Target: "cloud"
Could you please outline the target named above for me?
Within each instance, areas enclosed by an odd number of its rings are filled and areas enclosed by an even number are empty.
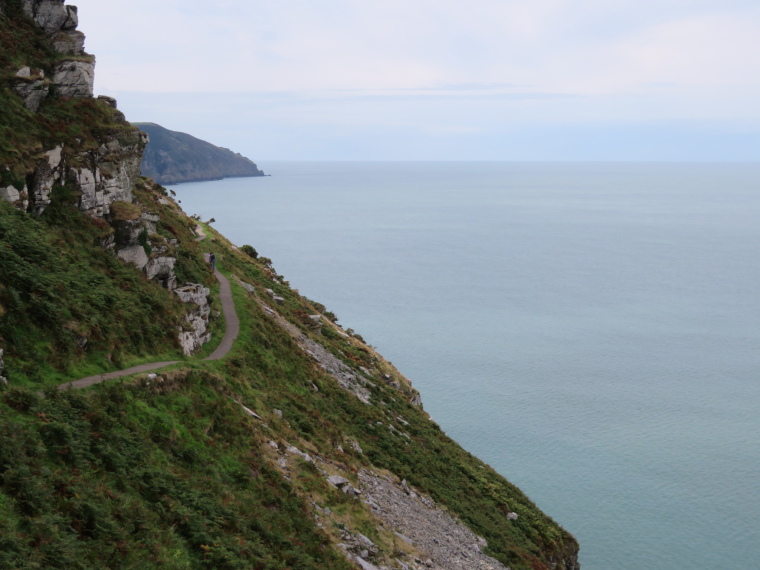
[[[466,4],[453,0],[324,0],[318,3],[305,0],[219,0],[213,3],[190,0],[113,2],[74,0],[80,6],[80,27],[87,35],[87,49],[97,55],[96,91],[116,96],[133,120],[151,120],[201,136],[210,132],[219,144],[232,147],[243,140],[240,129],[265,133],[283,149],[319,144],[319,137],[345,143],[345,151],[356,157],[364,147],[376,157],[380,148],[359,139],[359,133],[384,133],[385,150],[395,156],[408,147],[410,158],[422,148],[439,150],[459,136],[465,138],[488,132],[493,140],[530,129],[601,129],[607,138],[607,126],[664,125],[684,121],[697,125],[712,121],[724,124],[710,132],[727,132],[742,124],[755,134],[760,117],[760,8],[755,0],[473,0]]]
[[[297,0],[286,2],[201,2],[189,1],[110,3],[80,0],[83,30],[89,35],[88,45],[108,65],[100,65],[98,82],[113,89],[124,89],[138,78],[143,89],[150,91],[227,91],[426,88],[448,83],[516,83],[544,91],[596,93],[622,92],[666,80],[686,85],[726,86],[755,83],[760,71],[760,33],[760,9],[745,2],[662,2],[651,0],[613,2],[590,0],[535,0],[531,1],[475,0],[465,6],[452,0],[386,0],[382,2],[335,0],[317,3]]]

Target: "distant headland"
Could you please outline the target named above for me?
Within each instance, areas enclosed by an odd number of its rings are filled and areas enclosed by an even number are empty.
[[[185,133],[172,131],[154,123],[131,123],[148,135],[150,140],[146,147],[141,165],[141,174],[152,178],[157,182],[164,185],[198,181],[215,180],[232,177],[266,176],[263,172],[249,159],[226,148],[216,146]]]

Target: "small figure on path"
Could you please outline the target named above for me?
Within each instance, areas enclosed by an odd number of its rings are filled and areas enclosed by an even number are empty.
[[[209,260],[212,270],[215,270],[216,258],[215,254],[213,253],[211,253],[209,257]]]

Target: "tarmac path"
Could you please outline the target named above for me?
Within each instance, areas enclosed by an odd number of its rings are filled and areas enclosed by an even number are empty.
[[[222,307],[222,312],[225,318],[225,333],[219,346],[204,360],[209,361],[221,359],[228,354],[239,333],[239,319],[234,306],[229,280],[215,268],[214,273],[220,285],[219,297]],[[105,381],[133,374],[151,371],[184,361],[165,361],[143,364],[122,370],[91,376],[59,385],[58,389],[76,389],[88,387]],[[206,237],[199,225],[195,232],[199,234],[197,241],[201,241]],[[205,257],[208,262],[209,253],[205,253]]]

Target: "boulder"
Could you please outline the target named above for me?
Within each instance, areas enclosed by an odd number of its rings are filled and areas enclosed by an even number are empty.
[[[27,76],[20,75],[18,80],[14,82],[13,87],[14,92],[23,99],[25,105],[31,112],[38,112],[42,102],[49,94],[49,82],[41,78],[32,79]],[[19,73],[30,68],[27,67],[22,69]]]
[[[342,488],[344,486],[349,484],[349,480],[339,475],[334,475],[327,478],[328,483],[338,488]]]
[[[59,63],[56,67],[53,74],[52,81],[56,94],[65,97],[74,97],[87,98],[93,96],[94,71],[95,62],[69,60]]]
[[[351,496],[357,496],[361,494],[361,491],[352,486],[348,480],[340,476],[335,475],[327,478],[328,482],[345,493]]]
[[[13,185],[3,188],[0,187],[0,200],[4,200],[11,203],[17,208],[25,211],[28,207],[28,190],[26,186],[21,190],[16,189]]]
[[[145,268],[149,260],[144,248],[140,245],[134,245],[117,250],[117,256],[125,262],[133,264],[139,269]]]

